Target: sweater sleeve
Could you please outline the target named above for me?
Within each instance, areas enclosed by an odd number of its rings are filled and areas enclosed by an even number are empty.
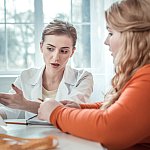
[[[91,104],[84,104],[86,103],[80,104],[81,109],[99,109],[102,104],[103,103],[98,102],[97,103]]]
[[[103,111],[99,109],[81,109],[69,108],[61,106],[57,107],[53,112],[50,119],[53,124],[58,128],[64,132],[83,138],[94,141],[99,142],[109,149],[114,150],[121,149],[125,149],[131,146],[144,141],[147,137],[150,137],[149,126],[150,128],[150,90],[149,92],[150,86],[150,68],[147,72],[142,70],[130,80],[123,90],[121,95],[117,101],[110,107],[107,110]]]

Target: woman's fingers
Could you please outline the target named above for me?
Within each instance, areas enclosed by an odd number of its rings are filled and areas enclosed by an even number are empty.
[[[22,90],[21,90],[16,86],[13,84],[12,85],[13,90],[14,89],[17,94],[22,94]]]

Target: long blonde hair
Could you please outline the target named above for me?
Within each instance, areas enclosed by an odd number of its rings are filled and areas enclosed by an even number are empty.
[[[149,14],[150,6],[150,0],[122,0],[124,1],[114,3],[105,13],[106,20],[108,25],[110,25],[112,28],[121,33],[121,39],[122,45],[121,49],[119,49],[117,54],[115,58],[114,57],[115,70],[115,74],[112,80],[112,89],[107,93],[105,97],[105,101],[101,108],[99,108],[103,110],[106,109],[114,103],[119,97],[124,86],[131,78],[136,71],[143,66],[147,64],[150,64],[150,12]]]

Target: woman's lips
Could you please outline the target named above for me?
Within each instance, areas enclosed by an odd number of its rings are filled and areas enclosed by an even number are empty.
[[[60,66],[60,64],[56,63],[51,63],[52,67],[56,68]]]

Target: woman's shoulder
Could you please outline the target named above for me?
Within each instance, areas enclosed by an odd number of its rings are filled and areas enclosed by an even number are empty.
[[[140,81],[138,82],[145,81],[146,81],[150,83],[150,64],[146,65],[145,65],[137,70],[130,80],[127,82],[127,85],[132,82],[136,82]]]
[[[64,78],[65,82],[70,83],[70,84],[77,83],[77,82],[82,80],[85,79],[86,79],[93,83],[93,77],[91,73],[83,69],[79,69],[73,68],[69,66],[66,66],[64,74]]]
[[[92,76],[92,74],[88,71],[86,69],[78,68],[74,68],[68,65],[67,64],[65,71],[70,74],[70,73],[73,74],[71,73],[78,75],[76,76],[84,75],[88,75]]]
[[[42,69],[40,68],[30,68],[23,70],[21,73],[21,75],[31,75],[31,76],[36,73],[40,71]]]
[[[135,77],[143,75],[149,75],[150,77],[150,64],[146,64],[148,65],[145,65],[136,71],[136,72],[134,76]]]
[[[23,81],[24,80],[28,79],[28,81],[33,80],[35,80],[40,77],[43,72],[44,68],[45,67],[42,67],[38,68],[29,68],[25,70],[22,71],[20,75],[20,77]]]

